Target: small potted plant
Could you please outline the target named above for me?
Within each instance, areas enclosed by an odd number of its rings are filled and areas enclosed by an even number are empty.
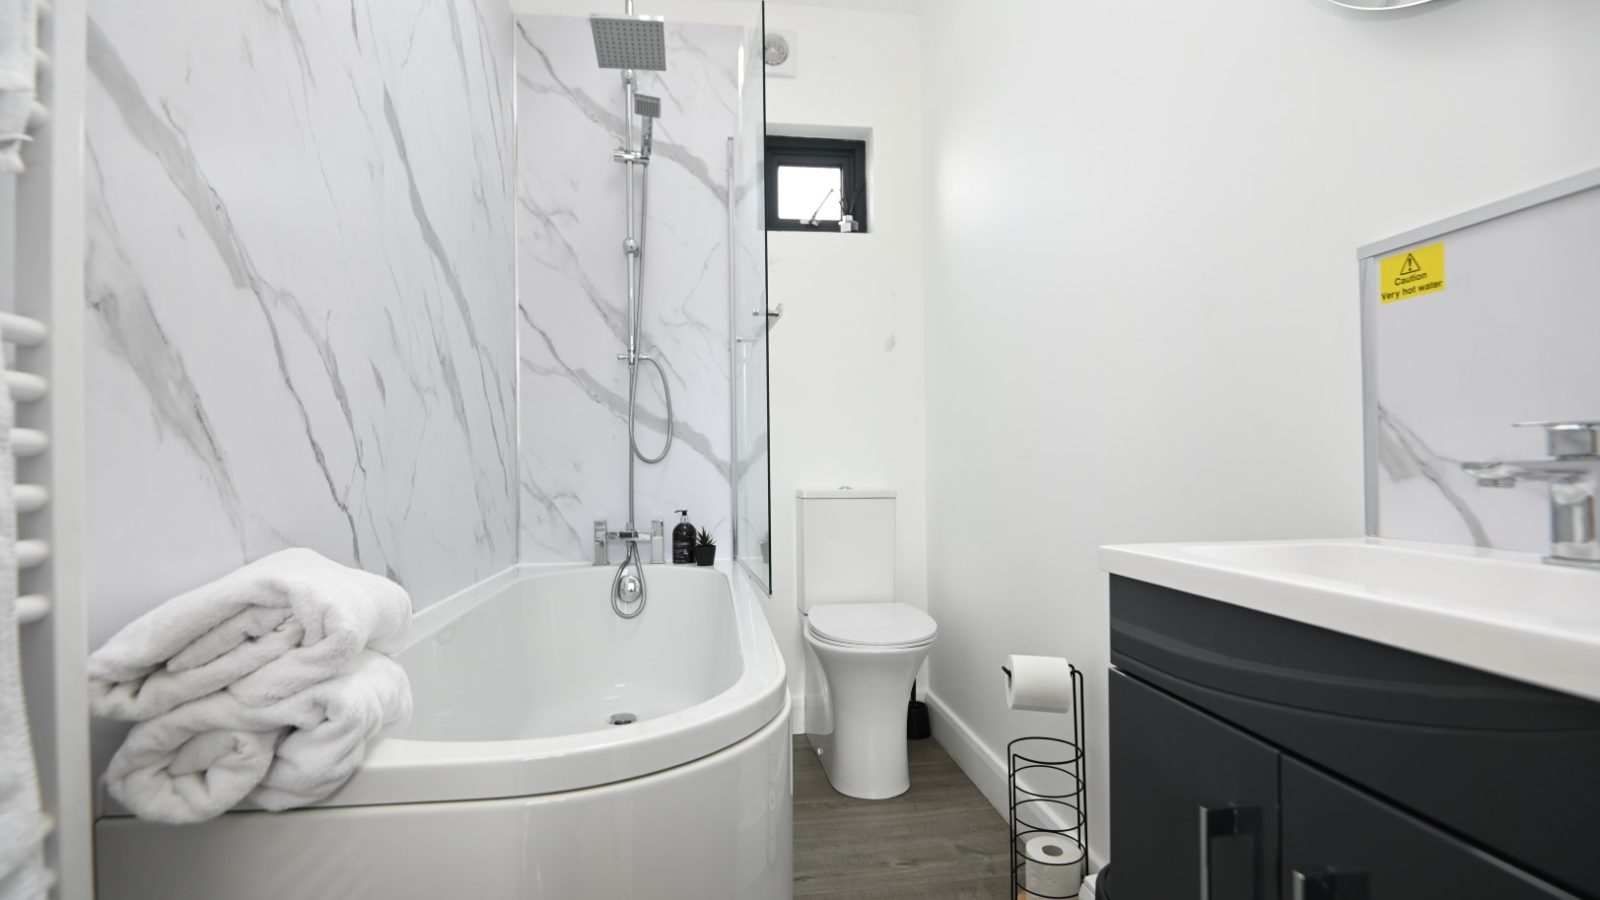
[[[708,567],[714,565],[717,546],[709,531],[703,528],[698,533],[694,554],[696,565],[704,567]]]

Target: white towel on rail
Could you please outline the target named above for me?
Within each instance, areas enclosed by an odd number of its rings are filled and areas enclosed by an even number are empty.
[[[91,708],[98,717],[132,721],[146,720],[223,689],[244,705],[265,705],[281,700],[340,673],[364,648],[391,654],[403,647],[412,606],[405,590],[389,579],[332,562],[313,551],[301,548],[279,551],[160,605],[123,628],[88,658]]]
[[[135,725],[109,764],[105,777],[108,792],[132,813],[149,820],[175,824],[199,822],[221,814],[248,797],[267,809],[279,810],[315,802],[331,794],[357,771],[372,740],[403,726],[410,718],[412,698],[405,670],[388,657],[370,651],[362,653],[341,675],[264,706],[245,705],[228,692],[215,693]]]
[[[9,393],[0,381],[0,900],[33,900],[47,895],[48,877],[43,862],[42,849],[45,833],[37,776],[21,680],[18,626],[15,609],[18,592],[16,557],[17,522],[11,496],[15,467],[9,437],[15,411]]]
[[[21,172],[23,168],[20,152],[30,120],[35,111],[38,41],[36,0],[0,0],[0,175]]]

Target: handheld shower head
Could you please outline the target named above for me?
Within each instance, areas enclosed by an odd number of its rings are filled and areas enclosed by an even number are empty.
[[[664,34],[664,19],[656,16],[624,16],[593,14],[590,18],[598,65],[602,68],[663,71],[667,69]]]
[[[647,159],[651,156],[653,140],[653,126],[655,119],[659,117],[661,110],[661,101],[659,97],[642,94],[635,94],[634,110],[642,119],[640,155]]]

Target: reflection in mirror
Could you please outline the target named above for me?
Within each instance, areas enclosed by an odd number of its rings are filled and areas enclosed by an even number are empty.
[[[1366,10],[1388,10],[1406,8],[1421,5],[1434,0],[1329,0],[1337,5],[1353,9]]]

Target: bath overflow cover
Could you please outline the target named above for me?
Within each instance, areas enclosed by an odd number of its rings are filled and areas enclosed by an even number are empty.
[[[610,725],[616,726],[632,724],[638,720],[635,714],[623,712],[614,714],[610,716],[609,721]]]

